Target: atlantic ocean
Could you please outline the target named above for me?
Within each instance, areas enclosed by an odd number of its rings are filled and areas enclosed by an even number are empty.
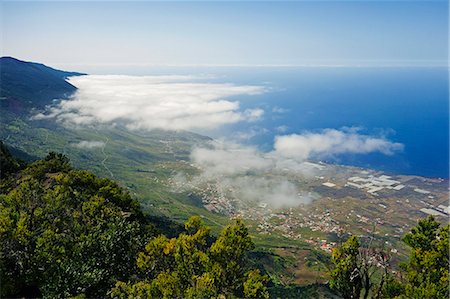
[[[300,133],[308,131],[318,131],[328,128],[340,129],[345,128],[357,128],[360,134],[383,136],[387,140],[404,144],[404,150],[389,156],[379,153],[361,155],[353,154],[330,157],[328,162],[374,169],[396,174],[405,174],[445,178],[449,178],[449,84],[448,69],[443,67],[306,67],[274,68],[237,68],[220,71],[217,80],[242,84],[265,85],[269,90],[263,94],[236,98],[241,104],[242,109],[260,107],[266,111],[262,121],[251,123],[240,123],[221,130],[217,135],[238,136],[246,132],[249,138],[243,142],[255,145],[264,150],[271,150],[275,135]]]
[[[257,108],[264,108],[264,115],[260,120],[253,122],[239,122],[221,127],[215,130],[206,130],[197,132],[214,138],[232,140],[241,143],[255,146],[264,151],[272,151],[275,136],[311,132],[319,132],[324,129],[357,129],[359,134],[383,137],[390,141],[403,144],[405,149],[390,156],[379,153],[363,154],[350,154],[328,157],[324,162],[374,169],[393,174],[414,175],[449,179],[449,76],[447,67],[389,67],[304,66],[298,67],[257,66],[249,67],[238,66],[228,67],[133,67],[94,69],[96,73],[105,74],[113,73],[135,75],[191,75],[203,81],[212,82],[263,86],[266,92],[255,95],[240,95],[230,99],[239,102],[241,110]]]

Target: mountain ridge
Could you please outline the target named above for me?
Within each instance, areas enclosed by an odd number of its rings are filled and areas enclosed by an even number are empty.
[[[32,108],[41,109],[47,105],[51,104],[53,100],[67,98],[77,90],[77,88],[65,80],[69,77],[85,75],[87,74],[76,72],[69,72],[55,69],[39,63],[23,61],[9,56],[0,57],[0,109],[4,112],[11,112],[15,114],[28,114]]]

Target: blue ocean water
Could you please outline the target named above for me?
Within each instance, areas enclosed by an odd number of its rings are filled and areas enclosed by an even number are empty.
[[[273,145],[274,136],[280,134],[278,127],[284,126],[284,134],[299,133],[309,130],[318,130],[326,128],[361,127],[360,133],[385,137],[392,141],[404,144],[404,150],[392,156],[388,156],[378,153],[363,155],[342,155],[329,162],[371,168],[397,174],[411,174],[432,177],[449,178],[449,81],[447,68],[326,68],[258,68],[222,70],[218,80],[228,82],[263,85],[269,88],[269,92],[255,96],[237,97],[243,109],[259,107],[263,108],[266,112],[263,120],[253,123],[240,123],[226,127],[215,134],[231,136],[237,132],[255,132],[255,136],[245,142],[257,145],[264,150],[270,150]]]
[[[240,102],[242,111],[249,108],[262,108],[266,111],[261,121],[251,123],[243,122],[223,127],[215,131],[200,132],[216,138],[237,136],[238,134],[252,132],[256,134],[251,138],[240,142],[258,146],[261,150],[272,151],[275,135],[301,133],[310,130],[314,131],[329,128],[357,127],[361,128],[360,134],[383,136],[393,142],[398,142],[404,144],[404,150],[392,156],[387,156],[379,153],[365,154],[341,155],[327,162],[370,168],[396,174],[406,174],[445,178],[449,178],[449,81],[448,68],[444,67],[271,67],[200,67],[196,68],[180,67],[149,68],[112,70],[116,73],[139,75],[183,74],[204,75],[213,75],[211,81],[265,86],[268,91],[260,95],[238,96],[234,99]],[[276,129],[285,126],[285,131],[281,133]],[[99,73],[111,73],[111,70],[105,69]]]

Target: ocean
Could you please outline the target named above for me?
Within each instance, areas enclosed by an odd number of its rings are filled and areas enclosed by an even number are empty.
[[[447,68],[413,68],[409,67],[397,68],[363,68],[325,67],[321,68],[305,67],[303,68],[254,68],[223,71],[217,80],[228,82],[263,85],[268,87],[269,91],[263,94],[236,98],[241,104],[242,109],[261,107],[266,111],[264,117],[260,122],[248,123],[239,123],[220,130],[214,137],[231,136],[237,132],[253,132],[254,136],[244,142],[258,146],[263,150],[272,150],[274,135],[285,134],[299,133],[329,128],[358,127],[360,134],[384,136],[391,141],[404,144],[404,150],[389,157],[380,153],[339,155],[328,162],[374,169],[394,174],[405,174],[445,178],[449,178],[449,80]]]
[[[102,70],[98,73],[117,73],[137,75],[185,74],[213,76],[208,81],[265,86],[266,92],[258,95],[238,96],[233,100],[240,101],[241,110],[253,108],[262,108],[265,112],[264,117],[258,122],[241,122],[231,125],[227,125],[215,131],[199,132],[215,138],[233,138],[247,134],[251,138],[240,140],[242,143],[254,145],[265,151],[272,151],[275,135],[291,134],[330,128],[339,129],[347,127],[358,127],[360,134],[384,136],[387,140],[404,144],[404,150],[391,156],[384,155],[380,153],[338,155],[324,162],[369,168],[393,174],[403,174],[445,178],[449,178],[449,83],[448,68],[444,67],[249,67],[193,67],[151,68],[144,67],[124,70]]]

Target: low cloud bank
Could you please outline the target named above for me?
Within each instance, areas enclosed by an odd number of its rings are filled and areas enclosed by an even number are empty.
[[[292,207],[309,203],[311,199],[307,193],[299,191],[295,183],[289,181],[284,178],[278,177],[254,177],[246,175],[248,176],[224,177],[218,184],[218,189],[223,192],[231,193],[233,197],[251,203],[267,203],[271,208]]]
[[[90,125],[98,123],[114,124],[119,123],[125,124],[129,129],[140,129],[149,130],[154,129],[177,130],[212,129],[222,125],[245,121],[256,121],[263,116],[264,110],[258,108],[241,111],[238,101],[227,100],[227,98],[242,95],[254,95],[266,92],[262,86],[238,85],[223,83],[203,83],[204,77],[184,76],[133,76],[111,75],[90,75],[86,76],[71,77],[69,81],[79,89],[71,99],[60,102],[57,106],[52,108],[45,114],[37,114],[34,119],[55,118],[62,123],[74,125]]]
[[[289,180],[289,172],[308,177],[315,175],[315,170],[309,164],[277,156],[273,153],[264,153],[253,147],[229,142],[216,142],[211,143],[210,148],[194,148],[191,154],[191,162],[201,169],[201,174],[189,180],[181,174],[174,178],[183,184],[190,180],[190,186],[201,187],[206,183],[213,184],[219,193],[228,195],[240,202],[250,203],[266,203],[275,208],[309,203],[310,197],[299,190],[295,182]]]
[[[85,141],[81,141],[78,143],[73,144],[73,148],[74,147],[82,149],[88,149],[101,148],[105,146],[105,142],[99,141],[89,141],[83,140]]]
[[[363,135],[359,134],[357,129],[353,128],[340,130],[332,129],[327,129],[317,133],[307,132],[303,134],[294,134],[275,137],[274,150],[280,156],[293,158],[299,160],[304,160],[310,158],[332,157],[341,154],[366,154],[374,152],[379,152],[386,155],[393,155],[395,152],[403,150],[403,144],[392,142],[383,137],[374,137],[367,135]]]
[[[274,167],[275,161],[270,157],[260,152],[254,147],[240,145],[234,143],[214,142],[211,144],[213,148],[194,148],[191,154],[191,159],[194,163],[202,168],[205,174],[213,177],[219,175],[229,175],[244,174],[250,171],[266,172],[267,171]]]
[[[303,203],[308,203],[311,199],[309,195],[299,189],[293,178],[298,177],[309,179],[315,176],[326,174],[326,167],[308,162],[310,158],[335,156],[339,154],[364,154],[375,152],[390,155],[403,149],[403,145],[399,143],[393,143],[385,138],[359,134],[357,128],[347,128],[342,130],[328,129],[315,133],[309,132],[275,137],[274,150],[265,154],[254,147],[221,141],[212,142],[210,147],[194,148],[191,154],[191,161],[201,169],[201,174],[191,180],[191,184],[198,186],[207,182],[213,182],[218,190],[224,193],[231,192],[232,196],[240,200],[255,202],[264,202],[274,207],[296,206]],[[186,183],[186,178],[182,178],[183,182]]]

